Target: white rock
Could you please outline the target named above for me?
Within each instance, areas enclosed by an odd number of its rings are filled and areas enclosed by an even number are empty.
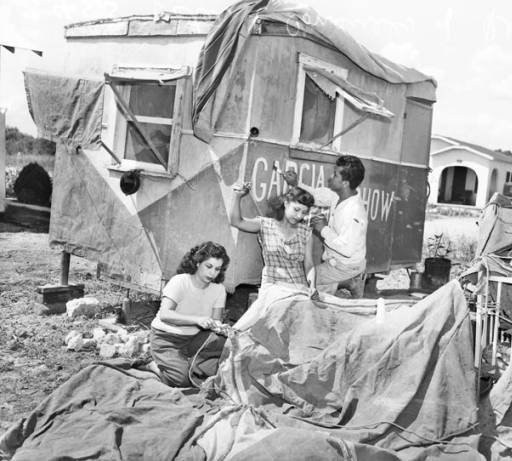
[[[137,354],[139,350],[139,343],[138,339],[134,336],[129,336],[128,339],[124,345],[124,350],[126,355],[130,357],[131,357]]]
[[[147,330],[141,330],[133,333],[137,338],[140,344],[143,344],[149,342],[149,336],[150,332]]]
[[[103,339],[103,341],[102,342],[107,344],[114,345],[114,344],[122,342],[122,341],[120,337],[117,333],[107,333]]]
[[[82,333],[76,330],[71,330],[66,336],[64,340],[64,343],[67,345],[72,338],[75,337],[82,337]]]
[[[106,358],[111,358],[115,356],[116,352],[116,345],[112,344],[104,343],[100,344],[100,348],[99,353],[101,357]]]
[[[79,336],[72,336],[67,343],[67,350],[71,350],[78,351],[82,349],[84,343],[84,339],[81,335]]]
[[[68,317],[73,318],[80,316],[84,316],[91,319],[95,315],[100,312],[100,305],[99,301],[95,298],[91,297],[85,297],[71,300],[66,303],[66,309]]]
[[[92,336],[94,340],[98,343],[101,343],[104,339],[106,335],[105,331],[101,328],[97,327],[92,330]]]
[[[141,348],[141,352],[145,354],[149,352],[150,350],[150,345],[149,343],[145,343],[143,344],[142,344]]]
[[[83,341],[82,351],[83,350],[93,350],[96,348],[97,344],[96,340],[93,338],[85,338]]]
[[[120,338],[123,342],[126,342],[128,339],[129,335],[127,330],[121,327],[120,327],[117,332],[117,336],[118,334]]]
[[[125,343],[121,343],[116,345],[116,352],[121,356],[128,356],[128,352],[126,348],[126,344]]]

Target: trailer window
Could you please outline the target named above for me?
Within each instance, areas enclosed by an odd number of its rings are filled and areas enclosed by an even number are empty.
[[[347,81],[348,70],[320,60],[316,58],[299,53],[297,89],[292,144],[307,144],[336,153],[341,150],[341,136],[369,118],[375,118],[388,121],[393,117],[393,113],[384,107],[383,100],[373,93],[368,92]],[[344,126],[344,112],[346,104],[359,115],[353,122]]]
[[[312,75],[317,71],[321,70],[327,72],[331,75],[335,74],[342,78],[347,77],[347,70],[299,52],[298,61],[297,90],[292,139],[292,145],[312,145],[318,147],[323,145],[329,141],[337,131],[341,129],[343,118],[344,97],[337,91],[336,86],[324,79],[323,83],[319,85],[320,77]],[[329,146],[331,150],[340,151],[340,145],[338,138]]]
[[[129,107],[136,117],[139,126],[143,131],[146,138],[151,140],[165,162],[167,167],[171,142],[173,120],[174,102],[176,91],[176,85],[168,85],[162,86],[145,84],[143,85],[129,85]],[[148,163],[159,164],[158,160],[144,140],[133,122],[127,121],[125,145],[125,158]]]
[[[334,132],[337,98],[333,99],[329,98],[313,81],[310,77],[306,75],[305,82],[300,137],[300,142],[324,144],[331,138]]]
[[[112,169],[117,170],[139,169],[159,175],[161,174],[174,176],[177,172],[179,164],[180,137],[183,115],[183,107],[186,91],[191,89],[187,82],[192,74],[188,66],[177,68],[139,68],[115,66],[113,71],[104,75],[109,89],[105,94],[103,118],[102,144],[104,148],[113,158]]]

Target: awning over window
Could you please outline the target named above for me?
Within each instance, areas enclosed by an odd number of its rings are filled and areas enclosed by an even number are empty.
[[[366,92],[347,81],[347,80],[323,70],[305,66],[307,76],[312,79],[315,84],[331,99],[335,99],[337,94],[342,95],[346,101],[358,110],[369,114],[389,119],[395,115],[383,106],[383,101],[377,95]]]
[[[109,73],[105,73],[105,80],[107,84],[114,83],[131,83],[135,84],[140,83],[158,83],[162,85],[171,84],[176,80],[191,75],[190,67],[186,66],[179,69],[146,69],[142,68],[138,69],[130,68],[118,68]]]

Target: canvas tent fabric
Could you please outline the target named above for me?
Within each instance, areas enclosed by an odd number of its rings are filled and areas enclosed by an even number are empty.
[[[338,425],[367,428],[345,432],[351,440],[364,441],[386,449],[401,450],[411,445],[393,430],[396,424],[430,439],[442,439],[453,434],[470,430],[477,420],[469,311],[459,284],[454,281],[412,307],[404,306],[387,313],[385,324],[377,324],[374,315],[376,302],[370,310],[365,300],[342,306],[312,303],[306,293],[269,302],[259,314],[260,319],[247,330],[227,343],[226,358],[221,364],[218,375],[219,385],[235,402],[253,405],[289,405],[288,413],[334,427]]]
[[[497,295],[497,287],[495,283],[487,283],[487,277],[492,276],[512,277],[512,200],[499,194],[495,194],[484,209],[479,220],[479,233],[477,249],[475,251],[475,258],[470,268],[461,275],[461,280],[468,280],[474,283],[478,283],[478,274],[480,271],[483,275],[476,289],[484,293],[488,289],[490,300],[495,300]],[[501,301],[502,312],[512,323],[512,288],[511,284],[504,284]]]
[[[499,194],[495,194],[486,206],[480,220],[478,246],[475,253],[477,257],[494,253],[498,254],[504,251],[512,249],[512,238],[510,228],[512,224],[512,201],[509,199]]]
[[[227,349],[216,384],[208,393],[194,389],[173,389],[163,384],[151,373],[130,368],[128,359],[88,366],[58,388],[27,417],[16,424],[0,439],[0,449],[16,461],[34,459],[100,459],[259,460],[274,459],[415,460],[442,459],[466,461],[484,459],[477,451],[478,432],[472,429],[477,421],[468,314],[460,286],[452,282],[418,304],[411,306],[398,302],[383,324],[375,324],[375,300],[337,300],[313,304],[303,293],[289,294],[272,303],[252,327],[238,336],[240,347]],[[503,410],[510,402],[496,402],[496,408]]]
[[[246,1],[244,0],[233,5],[219,15],[209,33],[201,50],[194,74],[194,89],[192,113],[192,121],[196,136],[206,141],[211,135],[207,132],[202,132],[199,127],[205,124],[209,124],[209,117],[204,109],[220,82],[224,77],[226,73],[231,73],[256,20],[254,13],[268,4],[268,0]]]
[[[0,439],[0,455],[15,461],[65,459],[70,460],[176,460],[187,461],[292,459],[296,461],[329,460],[366,460],[371,455],[382,461],[399,461],[398,457],[391,452],[364,444],[343,440],[318,426],[313,429],[293,426],[293,422],[276,424],[275,416],[268,412],[218,399],[213,401],[195,389],[173,389],[160,382],[154,374],[129,368],[129,361],[117,360],[109,363],[90,365],[58,388],[26,418],[13,425]]]
[[[57,76],[34,70],[26,70],[24,76],[26,93],[29,110],[41,136],[53,141],[59,141],[76,146],[91,149],[98,149],[100,145],[103,102],[104,82],[74,77],[67,77]]]
[[[369,51],[363,46],[355,41],[350,35],[330,21],[322,17],[312,8],[299,6],[281,0],[259,1],[249,1],[245,0],[231,6],[218,17],[208,35],[201,51],[196,69],[194,81],[193,126],[195,135],[206,142],[210,140],[215,120],[211,120],[211,115],[208,104],[221,80],[225,78],[229,81],[254,26],[259,21],[279,22],[286,25],[290,32],[290,39],[301,32],[312,36],[346,56],[356,65],[368,73],[389,83],[408,85],[408,96],[435,102],[435,89],[437,85],[436,80],[416,70],[392,62],[383,57]]]

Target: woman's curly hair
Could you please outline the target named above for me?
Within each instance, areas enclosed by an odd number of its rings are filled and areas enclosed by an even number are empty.
[[[213,281],[213,283],[223,283],[225,276],[225,272],[229,264],[230,259],[225,249],[222,245],[215,243],[211,241],[207,241],[191,248],[183,257],[177,269],[177,274],[183,273],[194,274],[196,273],[198,265],[208,259],[211,258],[221,259],[223,262],[219,274]]]
[[[271,210],[270,216],[279,221],[283,220],[285,213],[285,202],[296,202],[309,208],[314,205],[314,198],[312,194],[301,188],[296,186],[294,187],[290,187],[285,194],[269,199],[269,206]]]

